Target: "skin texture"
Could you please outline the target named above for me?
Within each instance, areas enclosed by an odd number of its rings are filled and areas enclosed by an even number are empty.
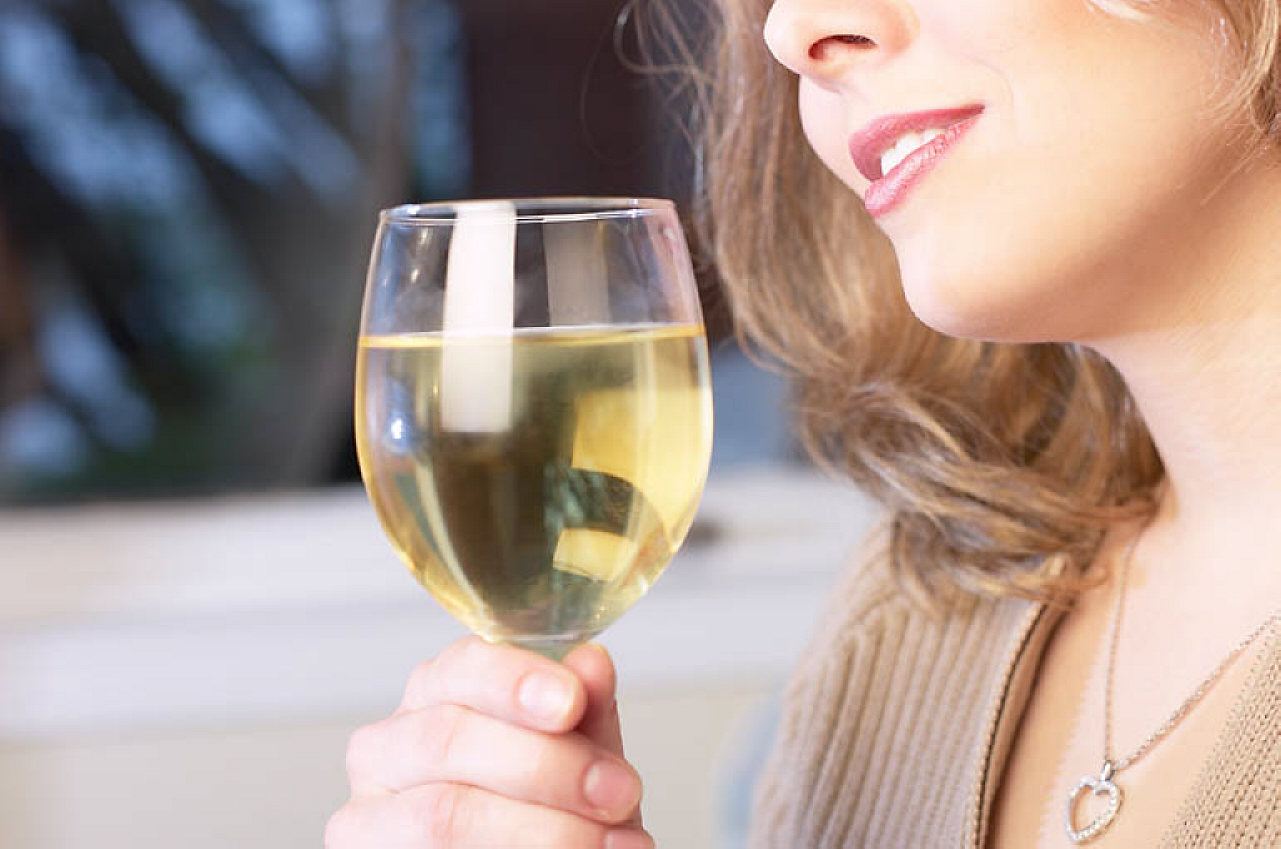
[[[562,665],[525,651],[468,637],[455,643],[435,659],[424,663],[411,675],[401,705],[390,717],[357,730],[350,740],[347,763],[352,798],[330,819],[325,832],[325,849],[447,849],[451,847],[546,847],[550,849],[649,849],[653,843],[640,827],[640,778],[622,757],[612,661],[600,646],[586,645],[569,654]]]
[[[834,173],[861,195],[868,183],[854,168],[845,146],[851,133],[877,115],[979,103],[986,107],[978,122],[905,202],[879,222],[896,247],[909,303],[924,322],[951,335],[1022,341],[1077,339],[1100,332],[1099,317],[1140,324],[1150,317],[1135,307],[1130,262],[1139,246],[1165,244],[1198,221],[1197,207],[1241,153],[1230,146],[1231,127],[1208,127],[1206,115],[1218,104],[1212,18],[1162,23],[1123,21],[1103,14],[1083,0],[984,0],[972,3],[833,0],[780,0],[772,8],[764,38],[779,61],[801,75],[800,108],[804,127],[816,152]],[[852,46],[831,36],[859,35],[869,42]]]
[[[1216,113],[1234,65],[1209,4],[1158,4],[1164,18],[1135,21],[1109,17],[1080,0],[777,0],[766,27],[766,41],[780,62],[801,75],[799,109],[814,152],[860,196],[867,184],[845,153],[848,134],[876,115],[981,102],[987,107],[977,125],[899,206],[878,221],[895,246],[908,299],[918,317],[941,332],[1009,342],[1052,341],[1089,345],[1117,366],[1138,403],[1168,472],[1160,509],[1136,549],[1118,655],[1113,724],[1117,750],[1127,754],[1162,723],[1236,643],[1281,605],[1278,514],[1281,504],[1281,292],[1281,170],[1275,145],[1250,146],[1239,131],[1244,116]],[[1067,793],[1080,775],[1098,773],[1102,753],[1103,671],[1115,582],[1084,594],[1051,642],[998,795],[991,846],[1068,846],[1061,822]],[[1119,779],[1127,794],[1121,818],[1094,846],[1155,846],[1213,744],[1249,667],[1249,652],[1175,732]],[[1137,528],[1115,528],[1094,568],[1115,573],[1115,559]]]

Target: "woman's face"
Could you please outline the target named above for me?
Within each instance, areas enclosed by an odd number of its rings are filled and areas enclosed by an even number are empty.
[[[1085,340],[1114,332],[1165,296],[1152,282],[1205,223],[1203,202],[1233,169],[1246,147],[1237,121],[1212,117],[1225,89],[1227,50],[1211,3],[1151,4],[1153,18],[1135,21],[1104,13],[1085,0],[776,0],[765,27],[766,42],[779,61],[801,75],[799,104],[804,131],[820,159],[861,197],[894,244],[908,301],[921,320],[946,333],[1012,341]]]

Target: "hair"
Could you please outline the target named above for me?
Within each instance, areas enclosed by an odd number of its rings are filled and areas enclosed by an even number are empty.
[[[742,342],[792,378],[801,441],[818,464],[846,475],[889,509],[886,555],[897,578],[916,595],[933,600],[946,590],[1067,602],[1098,578],[1086,573],[1108,529],[1119,521],[1151,517],[1164,471],[1151,437],[1121,376],[1103,357],[1077,344],[1006,344],[947,337],[922,324],[907,307],[891,246],[853,193],[811,151],[799,125],[796,77],[771,59],[761,39],[769,0],[721,0],[701,22],[658,0],[649,20],[668,51],[675,50],[681,77],[694,91],[695,234],[722,280]],[[1277,51],[1281,0],[1199,0],[1219,6],[1222,33],[1240,61],[1224,103],[1252,116],[1249,130],[1261,139],[1281,132]],[[1104,12],[1142,17],[1153,14],[1150,0],[1093,0]]]

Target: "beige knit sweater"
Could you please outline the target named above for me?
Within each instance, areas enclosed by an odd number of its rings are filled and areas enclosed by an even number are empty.
[[[819,849],[823,847],[883,847],[887,849],[980,848],[986,844],[989,812],[1017,724],[1028,700],[1036,668],[1059,615],[1039,605],[1014,599],[967,601],[933,617],[899,593],[883,567],[870,567],[853,573],[839,588],[787,691],[783,722],[757,793],[751,843],[753,849]],[[1281,847],[1281,638],[1273,637],[1265,647],[1221,737],[1188,798],[1172,816],[1162,847]]]

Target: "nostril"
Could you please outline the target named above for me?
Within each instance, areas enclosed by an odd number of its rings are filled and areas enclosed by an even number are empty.
[[[810,59],[819,60],[827,46],[831,43],[835,43],[849,45],[859,49],[868,49],[876,46],[876,42],[867,36],[851,34],[842,34],[823,38],[812,45],[809,51]]]

